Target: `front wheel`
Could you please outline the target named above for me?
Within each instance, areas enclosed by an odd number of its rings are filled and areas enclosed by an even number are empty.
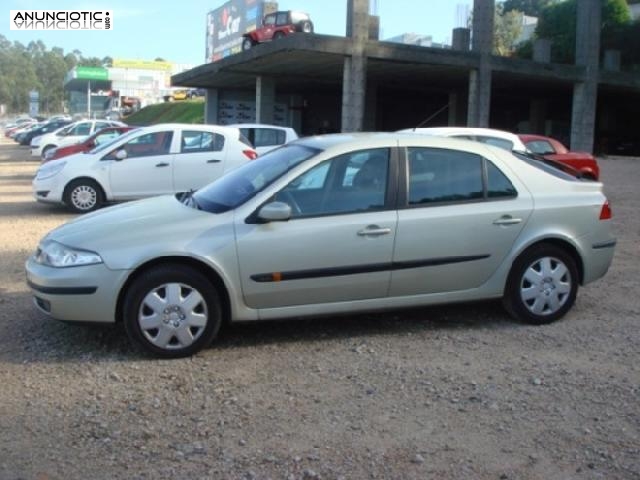
[[[218,293],[215,288],[207,278],[195,269],[182,265],[165,265],[156,267],[144,273],[133,282],[126,295],[123,309],[125,330],[132,341],[154,355],[165,358],[178,358],[192,355],[212,342],[220,328],[222,315]]]
[[[78,179],[73,181],[66,187],[63,197],[64,204],[75,213],[85,213],[93,211],[101,207],[104,203],[104,194],[100,186],[94,181],[90,179]]]
[[[250,38],[246,37],[243,39],[242,46],[242,50],[248,50],[252,48],[253,46],[253,42]]]
[[[552,322],[564,316],[572,307],[576,298],[578,286],[578,273],[575,261],[571,256],[562,249],[552,245],[540,244],[526,251],[515,261],[508,278],[504,294],[503,301],[506,310],[515,318],[528,324],[544,324]]]

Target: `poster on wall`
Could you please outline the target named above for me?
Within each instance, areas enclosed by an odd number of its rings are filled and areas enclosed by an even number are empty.
[[[256,110],[254,102],[246,101],[222,101],[219,103],[218,118],[218,124],[225,125],[240,123],[254,123],[256,120]],[[274,106],[274,119],[272,123],[279,126],[287,126],[289,123],[287,104],[277,103]]]
[[[214,62],[233,54],[241,51],[242,34],[254,30],[262,19],[264,10],[264,0],[229,0],[220,7],[207,13],[206,52],[205,63]]]

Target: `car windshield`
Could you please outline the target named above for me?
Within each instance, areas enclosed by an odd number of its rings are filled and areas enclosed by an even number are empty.
[[[222,213],[232,209],[242,204],[254,196],[297,165],[317,154],[319,150],[301,145],[286,145],[278,149],[270,152],[253,161],[249,162],[218,179],[194,193],[193,198],[195,205],[201,209],[211,213]]]
[[[119,141],[128,138],[133,134],[139,131],[141,129],[133,129],[119,136],[113,138],[100,144],[91,150],[86,153],[93,154],[98,153],[106,149],[117,141]]]

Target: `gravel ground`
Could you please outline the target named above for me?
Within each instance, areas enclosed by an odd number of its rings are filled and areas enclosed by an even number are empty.
[[[74,216],[61,209],[37,204],[31,198],[30,180],[38,164],[30,159],[26,148],[0,144],[0,480],[277,479],[640,479],[640,278],[638,274],[640,242],[640,160],[624,158],[601,159],[602,177],[613,206],[615,227],[619,242],[612,268],[605,278],[580,290],[576,306],[566,318],[552,325],[537,327],[514,324],[496,302],[324,319],[245,324],[227,328],[214,346],[189,359],[166,361],[152,360],[131,348],[122,329],[73,326],[48,320],[35,310],[24,282],[24,261],[47,231]]]

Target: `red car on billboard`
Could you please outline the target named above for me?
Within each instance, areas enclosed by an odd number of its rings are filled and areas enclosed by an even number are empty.
[[[243,34],[242,50],[247,50],[257,44],[274,40],[297,32],[308,33],[313,33],[314,29],[313,24],[308,14],[302,12],[292,11],[278,11],[266,15],[263,20],[262,26],[250,32]]]
[[[84,152],[91,150],[100,144],[103,144],[110,141],[128,131],[132,130],[135,127],[130,127],[107,127],[95,133],[81,142],[74,144],[56,148],[49,150],[46,154],[43,163],[52,160],[58,159],[72,154]]]
[[[532,153],[543,156],[544,158],[561,162],[569,165],[580,172],[583,177],[589,178],[595,180],[599,180],[599,167],[597,161],[593,155],[585,152],[571,152],[560,142],[556,139],[540,135],[528,134],[518,134],[519,137],[525,145]]]

